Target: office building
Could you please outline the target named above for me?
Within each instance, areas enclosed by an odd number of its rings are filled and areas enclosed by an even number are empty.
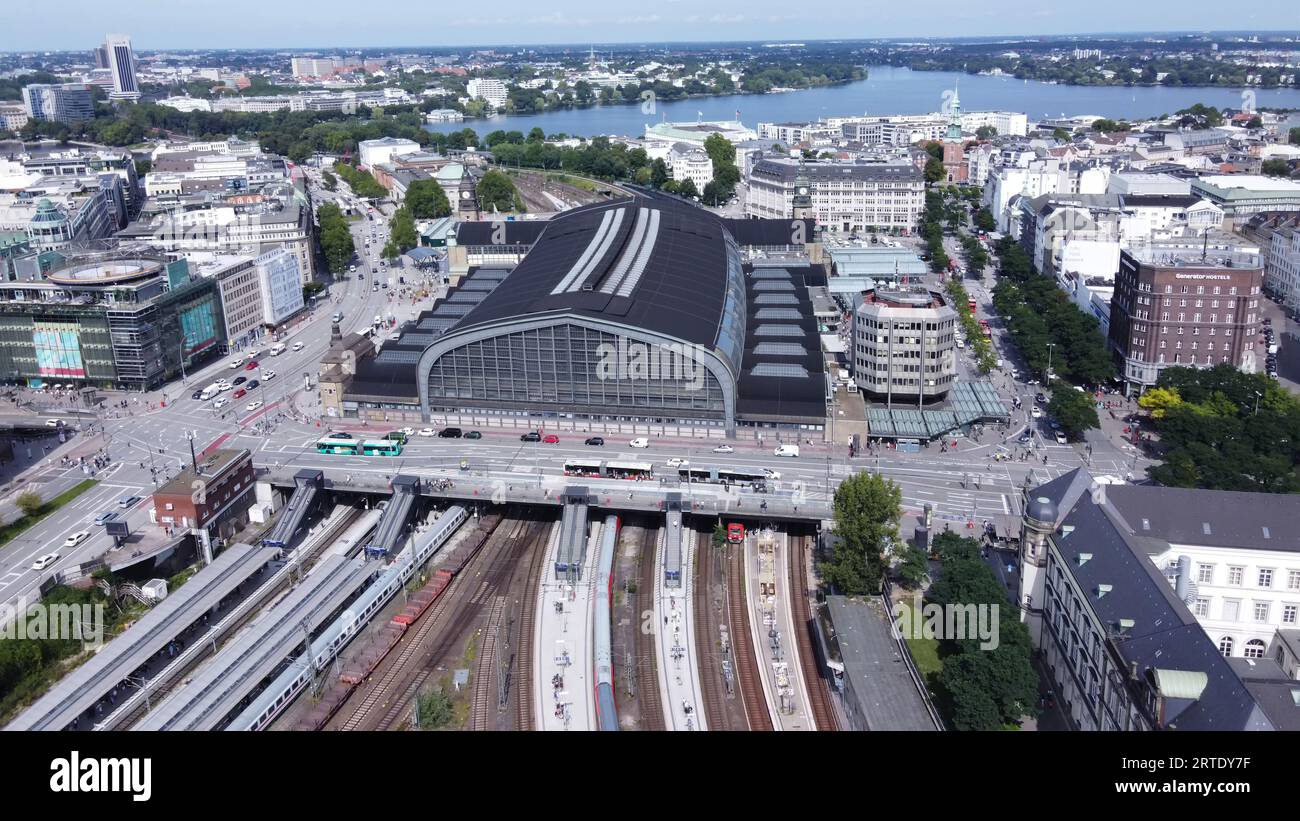
[[[67,124],[94,119],[94,106],[92,93],[89,86],[80,83],[57,84],[34,84],[23,87],[23,100],[27,115],[32,119],[56,121]]]
[[[255,263],[258,277],[262,311],[262,323],[274,329],[304,309],[304,303],[301,276],[297,257],[281,247],[262,254],[256,258]]]
[[[245,449],[220,448],[206,453],[197,459],[197,465],[189,465],[171,480],[154,492],[152,499],[155,522],[180,528],[206,531],[206,538],[229,538],[247,521],[247,511],[254,501],[255,473],[250,452]],[[194,492],[201,487],[202,493]]]
[[[1258,334],[1263,273],[1259,249],[1231,235],[1218,233],[1187,237],[1182,241],[1160,241],[1123,250],[1110,311],[1109,344],[1120,366],[1128,394],[1138,393],[1156,384],[1162,369],[1174,366],[1206,367],[1226,363],[1250,373],[1256,370],[1255,340]]]
[[[136,72],[137,67],[129,36],[120,34],[109,34],[104,45],[110,63],[108,67],[112,73],[113,91],[110,95],[110,99],[131,100],[138,100],[141,94]]]
[[[785,157],[764,157],[755,160],[747,180],[746,214],[756,218],[789,219],[793,214],[796,180],[803,174],[810,186],[811,208],[809,216],[814,218],[819,229],[832,233],[850,234],[868,230],[914,231],[924,208],[925,183],[923,173],[909,162],[838,163],[825,161],[801,161]]]
[[[467,82],[467,95],[472,98],[484,100],[495,109],[503,108],[506,104],[508,97],[507,89],[502,81],[494,78],[473,78]]]
[[[910,405],[921,407],[946,396],[956,376],[954,359],[957,313],[942,295],[923,287],[898,286],[867,290],[854,313],[851,360],[854,379],[859,389],[868,395],[889,405]]]

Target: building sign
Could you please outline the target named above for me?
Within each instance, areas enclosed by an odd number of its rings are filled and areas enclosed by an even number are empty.
[[[1203,274],[1175,273],[1175,279],[1190,279],[1199,280],[1203,279],[1222,280],[1231,280],[1233,277],[1227,274]]]
[[[33,341],[38,371],[41,376],[58,377],[73,377],[84,378],[86,374],[80,348],[77,326],[71,323],[38,323],[33,333]]]

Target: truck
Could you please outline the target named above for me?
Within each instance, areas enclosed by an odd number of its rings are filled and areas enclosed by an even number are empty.
[[[275,343],[270,349],[270,355],[274,356],[278,356],[285,352],[287,346],[283,343]]]

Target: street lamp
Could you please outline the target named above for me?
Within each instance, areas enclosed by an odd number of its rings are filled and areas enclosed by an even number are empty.
[[[1044,379],[1045,384],[1050,383],[1052,371],[1051,368],[1051,362],[1053,350],[1057,343],[1047,343],[1048,354],[1047,367]]]

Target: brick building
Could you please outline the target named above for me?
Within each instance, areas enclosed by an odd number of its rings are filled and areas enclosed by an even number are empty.
[[[187,468],[153,494],[154,520],[157,524],[183,528],[207,529],[209,537],[227,538],[247,521],[247,510],[253,503],[255,479],[250,452],[245,449],[217,449],[198,459],[197,472],[192,468]]]

